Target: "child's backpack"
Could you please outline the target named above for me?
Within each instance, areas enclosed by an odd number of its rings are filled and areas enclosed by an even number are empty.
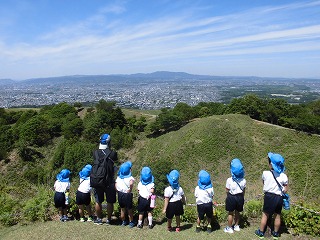
[[[92,166],[90,177],[90,186],[94,188],[105,188],[109,186],[113,181],[114,171],[114,161],[109,157],[112,152],[109,148],[104,150],[100,149],[94,151],[94,162]]]

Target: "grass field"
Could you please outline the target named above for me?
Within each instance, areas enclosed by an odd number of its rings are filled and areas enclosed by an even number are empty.
[[[233,234],[228,234],[223,232],[223,225],[221,228],[210,233],[205,232],[195,233],[195,224],[183,224],[181,232],[166,232],[166,222],[162,223],[159,223],[151,230],[145,227],[143,229],[124,227],[117,225],[96,225],[88,222],[82,223],[76,220],[63,223],[58,221],[54,221],[43,223],[37,223],[24,226],[16,226],[8,228],[4,228],[0,229],[0,239],[4,240],[21,239],[25,240],[50,239],[57,239],[61,240],[68,239],[119,239],[159,239],[157,240],[164,239],[215,239],[219,240],[230,239],[245,240],[260,239],[254,235],[255,228],[257,229],[258,224],[245,228],[240,231]],[[286,240],[289,239],[318,239],[308,236],[294,236],[288,233],[283,233],[280,239]],[[265,239],[272,239],[269,231],[267,231]]]

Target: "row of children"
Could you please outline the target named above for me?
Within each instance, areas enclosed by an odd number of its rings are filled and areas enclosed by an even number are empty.
[[[263,238],[269,216],[272,216],[275,212],[274,228],[272,232],[274,239],[279,238],[280,216],[282,208],[282,193],[288,191],[288,179],[284,171],[284,158],[279,154],[268,152],[269,171],[263,171],[262,177],[263,183],[264,199],[263,212],[260,227],[255,233],[259,238]],[[226,180],[226,188],[227,196],[225,202],[225,207],[228,212],[228,223],[226,228],[224,228],[224,232],[229,233],[233,233],[240,230],[239,224],[240,214],[243,210],[246,184],[244,168],[239,159],[233,159],[230,164],[231,177]],[[184,209],[183,207],[186,203],[185,193],[179,183],[180,173],[176,170],[172,170],[167,176],[169,186],[164,189],[164,205],[163,212],[166,216],[167,220],[167,230],[179,232],[181,230],[180,221],[180,216],[184,214]],[[115,183],[115,187],[118,193],[118,200],[121,210],[120,217],[124,226],[134,227],[133,216],[133,196],[132,192],[135,179],[133,177],[131,173],[132,163],[129,160],[120,166]],[[204,221],[206,216],[207,224],[206,228],[208,232],[212,231],[211,223],[213,215],[213,202],[214,192],[211,181],[210,175],[206,170],[201,170],[198,175],[198,184],[195,189],[194,194],[196,201],[198,215],[196,227],[196,232],[200,232],[202,228],[200,224]],[[153,224],[152,215],[155,184],[154,183],[154,177],[149,167],[143,167],[140,174],[140,180],[137,187],[139,192],[138,207],[139,216],[137,225],[138,229],[143,227],[143,217],[147,212],[149,228],[153,228]],[[76,202],[79,206],[80,221],[84,221],[84,206],[86,206],[89,216],[87,220],[93,221],[90,204],[90,174],[91,166],[87,165],[79,172],[80,182],[76,196]],[[66,221],[65,193],[70,187],[69,177],[70,171],[65,169],[57,175],[57,180],[55,184],[56,193],[54,198],[55,206],[60,208],[61,220]],[[172,228],[172,220],[175,215],[176,222],[176,229]],[[126,212],[128,213],[129,223],[126,220]]]

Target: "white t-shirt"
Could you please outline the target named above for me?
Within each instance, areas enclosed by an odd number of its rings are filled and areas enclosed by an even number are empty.
[[[199,205],[207,203],[212,202],[214,194],[214,191],[212,187],[204,190],[199,188],[199,186],[198,185],[195,189],[195,193],[194,194],[196,198],[196,204]]]
[[[246,187],[246,180],[244,178],[239,181],[236,182],[236,181],[231,178],[233,177],[231,177],[227,179],[226,184],[226,189],[229,189],[229,193],[233,195],[238,194],[243,192],[243,191]],[[237,184],[238,182],[239,184],[239,185]],[[239,186],[240,184],[240,188]]]
[[[116,187],[117,191],[125,193],[127,193],[130,188],[130,182],[132,179],[133,183],[135,179],[131,176],[127,178],[122,179],[118,176],[116,179]]]
[[[91,190],[90,182],[90,178],[86,180],[84,180],[80,178],[80,185],[79,183],[78,191],[82,192],[83,193],[89,193]]]
[[[175,191],[172,190],[174,189],[170,186],[169,186],[165,188],[164,193],[164,197],[168,197],[170,199],[169,202],[175,202],[181,200],[183,195],[184,195],[184,192],[182,188],[180,187]]]
[[[271,171],[263,171],[262,177],[263,183],[264,181],[263,191],[279,195],[280,195],[281,197],[282,193],[281,191],[284,187],[284,185],[288,185],[288,178],[286,174],[282,173],[280,174],[274,171],[271,172]],[[274,173],[274,175],[279,183],[282,187],[282,188],[280,191],[280,189],[272,174],[272,172]]]
[[[63,193],[70,189],[70,182],[62,182],[58,180],[56,180],[54,184],[54,188],[56,192],[60,192]]]
[[[151,190],[152,189],[154,189],[155,185],[154,183],[150,183],[146,185],[143,185],[140,181],[137,188],[140,196],[146,199],[150,199],[148,198],[152,195]]]

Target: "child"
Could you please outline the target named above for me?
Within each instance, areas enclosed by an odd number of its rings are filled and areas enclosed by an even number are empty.
[[[125,214],[127,209],[129,220],[129,228],[133,228],[135,225],[133,221],[133,196],[132,192],[134,180],[136,180],[132,177],[131,170],[132,164],[129,160],[121,165],[118,174],[115,185],[118,192],[118,200],[121,210],[122,227],[127,225],[126,217]]]
[[[84,206],[85,204],[89,217],[88,215],[87,221],[89,222],[93,221],[92,213],[91,208],[91,197],[90,176],[90,172],[92,168],[92,166],[88,164],[79,172],[80,179],[80,183],[78,189],[76,193],[76,204],[77,204],[79,208],[80,222],[85,222],[86,220],[84,216]]]
[[[226,184],[226,190],[227,194],[226,201],[226,211],[228,211],[228,226],[223,231],[227,233],[232,233],[235,231],[240,231],[239,222],[240,214],[243,210],[244,201],[244,197],[246,185],[246,181],[243,176],[245,175],[243,165],[239,159],[236,158],[231,161],[230,166],[231,177],[227,179]],[[233,224],[234,219],[234,226]]]
[[[139,194],[138,203],[138,208],[139,216],[138,223],[137,227],[141,229],[143,226],[143,218],[145,213],[147,212],[148,216],[148,223],[149,229],[152,229],[154,225],[152,223],[153,219],[152,218],[152,212],[153,208],[150,207],[151,197],[153,195],[155,186],[154,181],[154,176],[153,176],[150,168],[148,167],[143,167],[141,171],[140,177],[140,181],[138,184],[138,190]]]
[[[168,232],[173,230],[172,225],[172,219],[175,214],[176,217],[176,224],[177,226],[175,230],[176,232],[180,232],[180,215],[183,215],[184,213],[183,205],[187,204],[186,203],[186,199],[185,198],[183,189],[180,187],[179,182],[180,173],[176,170],[172,170],[167,176],[168,181],[170,185],[170,186],[166,187],[164,191],[164,198],[165,196],[164,204],[163,213],[166,213],[166,216],[168,220],[167,224],[167,228]]]
[[[64,222],[68,220],[67,213],[66,198],[66,194],[70,193],[69,192],[70,186],[70,179],[69,181],[70,172],[68,169],[64,169],[59,173],[57,174],[56,179],[57,179],[54,184],[54,188],[55,192],[54,197],[54,201],[55,207],[59,209],[60,219],[60,221]]]
[[[213,216],[213,200],[214,192],[211,181],[210,176],[210,174],[204,170],[201,170],[199,173],[198,185],[195,189],[195,193],[194,194],[196,198],[197,209],[198,215],[197,221],[196,232],[200,232],[201,228],[200,224],[204,219],[205,214],[206,216],[208,225],[207,226],[207,232],[211,233],[212,229],[211,225],[211,221]]]
[[[273,215],[275,213],[274,225],[274,229],[271,233],[274,239],[278,239],[280,235],[279,232],[281,221],[281,213],[283,201],[282,196],[282,192],[286,193],[288,190],[288,178],[284,171],[285,170],[284,163],[284,158],[280,154],[269,152],[268,157],[270,171],[263,171],[262,178],[264,186],[263,185],[263,190],[265,194],[264,199],[263,211],[260,226],[260,228],[254,232],[260,239],[264,238],[264,233],[266,229],[268,217]],[[278,182],[282,186],[282,190],[278,185]]]

